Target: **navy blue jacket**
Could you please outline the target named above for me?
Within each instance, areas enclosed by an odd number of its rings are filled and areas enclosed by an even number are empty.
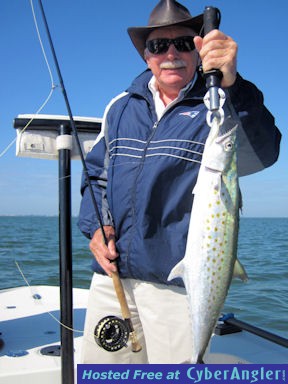
[[[136,78],[127,91],[109,105],[103,119],[102,130],[93,149],[87,156],[86,162],[96,199],[105,225],[114,225],[117,237],[118,267],[120,276],[166,284],[183,285],[179,278],[167,283],[167,277],[171,270],[184,256],[189,222],[193,199],[192,191],[196,182],[204,146],[209,130],[206,121],[207,109],[202,101],[206,91],[202,77],[200,75],[193,87],[187,91],[183,99],[174,105],[157,121],[152,94],[147,85],[152,75],[149,69]],[[277,160],[281,135],[275,126],[273,117],[263,104],[263,94],[251,83],[244,80],[238,75],[235,84],[226,91],[228,103],[232,103],[236,112],[241,120],[243,128],[239,136],[239,175],[246,175],[260,170],[273,164]],[[83,195],[78,223],[82,232],[90,239],[99,227],[84,176],[81,190]],[[104,273],[101,267],[93,259],[93,270],[99,273]]]

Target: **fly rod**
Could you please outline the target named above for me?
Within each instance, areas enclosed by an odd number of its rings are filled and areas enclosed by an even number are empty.
[[[60,68],[46,17],[43,5],[42,0],[38,0],[39,5],[53,58],[68,114],[72,132],[75,138],[76,144],[79,152],[85,178],[90,193],[93,206],[101,231],[104,243],[107,244],[107,239],[105,234],[104,227],[97,203],[93,191],[92,184],[89,177],[88,171],[82,150],[76,126],[74,120]],[[115,327],[115,331],[118,335],[118,329],[122,330],[119,336],[119,340],[126,339],[125,335],[131,338],[132,351],[137,352],[142,349],[137,339],[137,336],[132,324],[131,317],[124,291],[118,272],[112,273],[113,282],[124,320],[117,318],[117,324],[121,323],[121,328]],[[74,371],[73,348],[73,335],[71,331],[67,337],[69,340],[67,344],[69,348],[69,351],[65,351],[65,345],[63,345],[62,358],[62,383],[66,382],[70,384],[74,384]],[[70,300],[70,307],[67,308],[67,302],[62,303],[61,312],[70,311],[70,316],[68,316],[72,324],[72,270],[70,270],[66,282],[62,282],[64,286],[69,285],[69,291],[62,300],[66,300],[68,295],[68,303]],[[111,329],[114,330],[108,320],[101,328],[102,334],[104,329],[104,336],[109,337],[111,336]],[[102,348],[103,346],[97,338],[95,333],[95,340]],[[110,331],[105,333],[105,330],[109,329],[110,326]],[[126,344],[126,340],[124,345],[120,344],[122,348]],[[107,343],[107,338],[102,341]],[[71,227],[70,229],[70,237],[71,235]]]

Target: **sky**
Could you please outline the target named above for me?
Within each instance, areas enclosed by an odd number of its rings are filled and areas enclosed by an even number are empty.
[[[72,112],[74,116],[102,117],[105,107],[110,100],[129,86],[132,80],[147,67],[134,48],[127,33],[127,26],[146,26],[150,13],[156,4],[157,0],[115,0],[109,1],[87,0],[42,0]],[[58,215],[58,162],[54,160],[32,159],[15,157],[15,144],[5,151],[16,135],[12,120],[20,114],[33,114],[39,109],[51,90],[51,81],[36,32],[29,0],[0,0],[0,7],[0,171],[0,215]],[[243,217],[288,217],[288,178],[287,174],[288,156],[287,121],[288,103],[288,79],[286,65],[288,61],[287,39],[288,33],[288,0],[265,1],[261,0],[213,0],[181,0],[193,16],[202,13],[208,4],[220,8],[222,16],[220,29],[238,42],[238,71],[245,78],[253,82],[264,94],[265,104],[275,117],[276,123],[283,135],[279,160],[275,165],[259,173],[241,178],[240,182],[243,198]],[[78,215],[80,200],[80,182],[82,167],[80,161],[72,160],[72,214]],[[41,113],[68,115],[60,87],[55,87],[51,98]],[[43,43],[52,72],[55,86],[59,84],[39,9],[38,1],[34,0],[34,7]]]

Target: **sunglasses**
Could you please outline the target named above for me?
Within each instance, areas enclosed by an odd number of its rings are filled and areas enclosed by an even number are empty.
[[[150,53],[158,55],[163,54],[167,52],[171,44],[173,44],[177,50],[177,51],[182,52],[189,52],[194,50],[195,49],[195,45],[193,41],[193,37],[191,36],[182,36],[174,39],[162,38],[153,39],[146,42],[146,46]]]

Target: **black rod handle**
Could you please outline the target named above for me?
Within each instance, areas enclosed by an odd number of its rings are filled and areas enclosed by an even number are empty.
[[[223,76],[222,72],[218,69],[212,69],[203,73],[203,75],[206,81],[206,87],[209,91],[210,101],[210,111],[218,111],[220,102],[219,101],[218,89],[221,84],[221,80]],[[213,30],[218,29],[220,24],[221,18],[221,14],[218,8],[210,6],[206,6],[204,11],[204,15],[203,19],[204,23],[204,36]]]
[[[206,6],[204,12],[204,36],[214,29],[218,29],[220,24],[221,18],[221,14],[218,8],[217,8],[210,6]]]

